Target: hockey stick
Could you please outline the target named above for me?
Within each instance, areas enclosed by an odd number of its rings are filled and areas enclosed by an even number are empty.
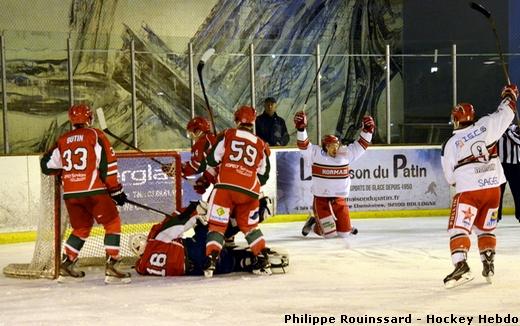
[[[491,15],[490,11],[489,11],[481,5],[474,2],[470,2],[470,7],[475,10],[479,12],[486,17],[491,27],[495,37],[496,45],[504,75],[506,80],[507,85],[511,85],[510,77],[506,65],[501,45],[500,39],[497,32],[496,27],[494,20]],[[517,125],[520,125],[520,114],[516,110],[515,114]]]
[[[113,133],[108,129],[106,121],[103,110],[102,108],[97,108],[96,111],[99,122],[100,128],[106,133],[127,146],[141,153],[147,153],[127,142],[118,136]],[[161,165],[161,167],[167,165],[152,157],[147,157],[149,158],[153,161]]]
[[[172,217],[172,214],[167,213],[160,210],[156,209],[134,201],[127,198],[125,201],[125,202],[135,206],[138,207],[142,208],[146,210],[152,211],[162,215],[165,215],[169,217]],[[180,213],[176,211],[175,213]]]
[[[510,85],[511,83],[508,71],[506,65],[501,45],[500,39],[497,32],[495,22],[489,11],[481,5],[474,2],[470,2],[470,7],[475,10],[479,12],[486,17],[491,27],[495,37],[496,45],[497,49],[500,59],[507,85]]]
[[[303,112],[307,111],[306,110],[306,106],[312,92],[315,83],[319,75],[325,59],[326,59],[329,50],[334,40],[337,28],[337,24],[335,23],[333,28],[333,32],[329,43],[325,51],[323,58],[322,58],[317,71],[314,78],[309,91],[305,100],[303,108]]]
[[[205,88],[203,78],[202,71],[207,60],[215,53],[215,49],[213,48],[209,48],[209,49],[205,51],[200,60],[197,66],[197,70],[200,83],[205,101],[206,105],[206,109],[209,115],[214,133],[216,134],[217,132],[215,123],[214,118],[213,111],[209,103],[209,102]]]

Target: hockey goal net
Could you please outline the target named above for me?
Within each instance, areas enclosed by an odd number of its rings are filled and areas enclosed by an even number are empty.
[[[182,206],[181,175],[181,159],[179,153],[172,151],[132,153],[118,153],[118,172],[119,178],[129,199],[164,212],[170,213]],[[42,174],[41,181],[40,208],[40,216],[37,227],[37,235],[33,257],[30,263],[20,264],[8,264],[3,271],[6,276],[18,278],[54,278],[58,276],[61,253],[65,242],[71,231],[67,212],[63,201],[58,178]],[[164,219],[155,212],[127,204],[118,208],[122,220],[121,243],[121,254],[126,264],[133,264],[137,258],[131,247],[131,239],[138,234],[147,235],[152,225]],[[102,226],[95,224],[88,239],[80,252],[78,266],[92,266],[103,265],[105,261],[104,238],[104,230]],[[163,173],[160,165],[150,158],[154,158],[164,164],[172,164],[174,176],[170,177]]]

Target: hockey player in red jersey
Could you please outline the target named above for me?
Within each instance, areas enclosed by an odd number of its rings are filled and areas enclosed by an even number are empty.
[[[182,173],[183,177],[191,176],[196,174],[200,166],[202,161],[206,158],[207,154],[214,144],[216,139],[215,135],[211,131],[210,124],[208,120],[202,117],[195,117],[189,121],[186,128],[187,129],[188,137],[195,141],[191,148],[191,160],[182,164]]]
[[[183,178],[186,178],[197,174],[202,162],[206,158],[207,154],[214,144],[216,139],[215,135],[211,131],[211,127],[209,121],[202,117],[198,116],[193,118],[188,122],[186,127],[188,138],[192,139],[194,142],[191,148],[191,156],[190,160],[182,164],[181,174]],[[200,194],[204,194],[206,190],[214,181],[214,176],[207,172],[197,179],[194,185],[194,190]],[[162,169],[165,173],[170,174],[171,169],[171,165],[164,165]]]
[[[475,121],[475,112],[473,106],[468,103],[460,103],[452,109],[451,116],[454,129],[452,137],[443,144],[441,152],[441,161],[445,176],[449,184],[455,187],[456,194],[453,199],[448,229],[452,262],[455,267],[454,271],[445,277],[444,282],[446,288],[451,288],[465,283],[473,279],[468,265],[466,261],[471,242],[469,236],[470,232],[475,232],[478,239],[478,246],[483,267],[482,274],[490,284],[494,275],[494,261],[496,240],[494,232],[497,224],[497,211],[499,206],[500,192],[500,185],[506,181],[497,152],[497,142],[508,127],[515,115],[518,90],[517,85],[508,85],[503,88],[501,95],[502,100],[496,111]]]
[[[92,228],[94,221],[103,225],[105,231],[104,244],[107,257],[105,273],[105,282],[110,283],[117,282],[130,283],[130,273],[120,271],[117,266],[120,259],[120,243],[121,221],[116,205],[123,205],[126,200],[126,196],[117,178],[117,160],[111,145],[103,132],[90,126],[92,122],[92,112],[89,106],[81,104],[71,106],[68,112],[69,120],[73,126],[72,130],[60,136],[53,148],[44,155],[41,160],[42,173],[50,175],[55,174],[60,175],[63,188],[63,196],[69,215],[72,232],[66,242],[60,270],[60,282],[69,279],[81,279],[86,273],[74,269],[79,254]]]
[[[135,267],[137,272],[143,275],[166,276],[197,275],[204,275],[203,271],[206,260],[205,248],[208,231],[206,206],[205,202],[191,202],[188,207],[167,217],[160,223],[153,226],[147,238],[136,236],[131,241],[133,250],[140,256]],[[215,268],[215,274],[221,274],[235,272],[252,272],[254,265],[255,257],[250,249],[237,247],[231,248],[224,247],[221,252]],[[285,273],[289,263],[287,254],[277,252],[270,249],[266,252],[274,272]],[[194,227],[194,236],[183,238],[183,233]]]
[[[321,146],[311,144],[306,131],[307,121],[306,114],[301,111],[296,113],[294,120],[297,131],[297,144],[305,161],[312,165],[312,184],[311,191],[314,195],[313,208],[315,217],[311,216],[306,222],[301,232],[305,236],[313,229],[317,234],[327,238],[338,236],[345,237],[351,234],[356,234],[358,230],[351,226],[347,201],[350,189],[349,165],[364,154],[371,141],[375,126],[373,118],[369,116],[363,117],[363,126],[358,140],[347,146],[341,145],[339,139],[333,135],[327,135],[323,137]]]
[[[267,257],[265,241],[262,233],[258,226],[259,219],[258,212],[260,187],[265,184],[269,176],[270,165],[269,160],[269,146],[252,132],[256,116],[256,110],[248,106],[242,106],[234,112],[236,128],[226,129],[219,138],[207,158],[207,164],[210,170],[219,166],[219,170],[216,183],[209,202],[209,230],[206,248],[206,253],[208,260],[204,275],[211,278],[224,242],[224,233],[228,225],[230,214],[233,213],[240,231],[244,233],[247,242],[256,258],[256,266],[253,271],[256,274],[270,274],[271,272]]]

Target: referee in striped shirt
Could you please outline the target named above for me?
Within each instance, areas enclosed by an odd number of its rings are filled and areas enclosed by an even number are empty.
[[[515,206],[515,214],[516,218],[520,223],[520,128],[514,123],[512,123],[500,139],[498,148],[500,160],[501,161],[505,176],[513,197]],[[502,209],[503,195],[506,187],[506,183],[501,185],[501,193],[500,204],[498,212],[498,221],[500,221],[502,217]]]

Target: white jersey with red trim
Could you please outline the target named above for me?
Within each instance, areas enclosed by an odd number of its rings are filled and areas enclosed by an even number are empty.
[[[510,106],[509,99],[501,102],[497,110],[493,113],[483,117],[471,125],[461,129],[454,130],[451,138],[443,145],[441,153],[441,161],[446,180],[450,185],[454,185],[456,189],[456,193],[490,188],[499,186],[506,181],[500,161],[497,152],[497,142],[502,135],[506,130],[514,117],[513,107]]]
[[[297,132],[298,147],[301,151],[305,164],[311,165],[312,173],[312,182],[311,191],[313,195],[321,197],[348,197],[350,190],[351,179],[349,174],[350,168],[350,164],[359,158],[366,150],[372,138],[372,133],[361,132],[360,136],[358,140],[348,145],[341,145],[337,152],[336,157],[332,157],[322,150],[321,146],[310,144],[306,130]]]

